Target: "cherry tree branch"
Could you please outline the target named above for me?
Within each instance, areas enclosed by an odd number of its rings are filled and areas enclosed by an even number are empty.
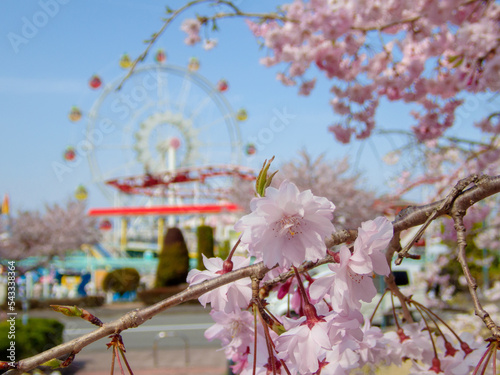
[[[458,258],[463,270],[475,308],[475,314],[482,319],[486,326],[492,333],[495,338],[500,338],[500,329],[487,312],[483,308],[476,293],[477,285],[475,280],[472,276],[465,255],[465,248],[467,244],[465,238],[465,228],[463,224],[463,217],[468,209],[476,203],[488,197],[496,194],[500,192],[500,176],[481,176],[473,175],[458,182],[447,197],[440,201],[425,206],[415,207],[410,207],[400,212],[397,218],[393,221],[394,233],[399,233],[403,230],[422,224],[425,231],[425,229],[431,220],[443,215],[450,215],[454,220],[457,233],[458,251]],[[396,264],[401,263],[403,257],[409,257],[408,251],[409,247],[405,254],[404,249],[399,251]],[[406,298],[402,298],[398,293],[399,289],[396,285],[396,295],[400,300],[402,306],[406,306]],[[391,251],[391,256],[398,246],[391,243],[387,252]],[[424,231],[419,231],[415,237],[418,238]],[[466,189],[472,182],[474,185]],[[412,240],[410,245],[416,241]]]
[[[500,176],[487,176],[483,175],[478,177],[474,185],[460,193],[454,201],[451,207],[443,207],[443,200],[420,206],[411,206],[401,211],[392,223],[394,228],[394,233],[400,232],[425,223],[428,217],[437,211],[436,217],[447,215],[451,215],[451,210],[455,207],[459,207],[466,210],[476,203],[500,192]]]
[[[134,328],[139,326],[159,313],[184,302],[196,299],[202,295],[219,287],[246,277],[262,278],[270,269],[260,262],[250,266],[232,271],[217,277],[189,287],[183,291],[154,305],[140,309],[133,310],[115,321],[103,324],[103,326],[87,334],[29,358],[17,362],[16,369],[9,370],[6,375],[21,374],[41,365],[49,360],[66,355],[74,355],[88,345],[107,336],[117,334],[127,329]],[[398,251],[399,234],[404,230],[425,223],[431,215],[435,218],[446,214],[458,217],[458,221],[459,249],[465,248],[465,241],[460,217],[464,214],[469,207],[486,198],[500,192],[500,176],[473,176],[474,185],[466,189],[453,190],[454,200],[448,197],[440,201],[427,205],[410,207],[402,211],[393,222],[394,234],[395,238],[388,247],[387,254],[393,254]],[[473,281],[468,279],[476,310],[476,314],[481,317],[487,326],[496,337],[500,337],[500,332],[498,327],[480,305],[475,289]],[[357,236],[357,231],[345,230],[333,234],[326,242],[329,247],[355,240]],[[301,269],[305,270],[324,263],[331,262],[333,257],[329,256],[322,260],[310,265],[306,262]],[[463,269],[470,279],[470,273],[467,267]],[[405,296],[400,296],[396,293],[402,302],[406,300]],[[467,262],[462,254],[462,262]],[[460,182],[457,186],[461,188]]]
[[[396,265],[400,265],[403,259],[408,256],[409,251],[413,245],[415,243],[419,240],[429,225],[433,220],[439,216],[438,212],[442,212],[444,210],[450,210],[454,201],[461,192],[468,186],[472,183],[477,181],[480,177],[476,175],[472,175],[459,181],[454,187],[446,198],[440,202],[440,203],[428,216],[426,220],[412,239],[398,254],[398,257],[395,262]]]
[[[9,370],[6,375],[20,374],[35,368],[52,359],[57,358],[72,353],[77,353],[86,346],[92,343],[110,335],[117,334],[127,329],[134,328],[139,326],[156,315],[172,307],[180,304],[184,302],[196,299],[205,293],[224,285],[246,277],[256,276],[261,278],[270,270],[261,262],[244,268],[238,269],[202,283],[190,286],[183,291],[154,305],[140,309],[133,310],[120,318],[112,322],[103,324],[103,326],[89,333],[29,358],[17,362],[17,367],[13,370]]]
[[[169,25],[182,13],[186,10],[202,3],[210,3],[223,4],[233,9],[233,13],[217,13],[213,16],[209,17],[197,17],[204,25],[210,20],[214,20],[224,18],[243,17],[256,18],[264,20],[275,19],[286,20],[286,18],[275,13],[249,13],[241,11],[239,8],[230,1],[218,0],[220,1],[208,0],[194,0],[187,3],[174,11],[168,9],[169,17],[164,19],[164,22],[162,26],[157,32],[153,33],[150,39],[146,40],[146,47],[142,53],[133,61],[126,75],[122,80],[117,89],[120,90],[125,82],[134,72],[138,64],[146,58],[152,48],[159,38],[166,30]]]
[[[500,339],[500,327],[495,323],[486,310],[482,307],[477,294],[477,283],[475,279],[472,275],[469,268],[466,257],[466,248],[467,244],[466,239],[466,230],[463,221],[466,211],[458,207],[452,211],[452,216],[457,234],[457,246],[458,260],[463,270],[473,302],[476,315],[482,319],[486,326],[492,333],[496,339]]]
[[[165,31],[170,23],[181,13],[195,5],[200,4],[204,2],[209,2],[213,0],[194,0],[190,1],[180,8],[172,12],[171,13],[170,17],[166,18],[163,25],[157,32],[153,33],[150,39],[145,41],[146,43],[146,47],[144,51],[133,61],[131,66],[128,72],[119,85],[117,91],[121,89],[124,83],[134,72],[138,64],[144,60],[149,53],[150,49],[151,49],[158,39]]]

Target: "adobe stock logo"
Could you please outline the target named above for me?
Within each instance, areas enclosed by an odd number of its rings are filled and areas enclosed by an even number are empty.
[[[25,45],[38,34],[40,30],[48,24],[50,19],[54,18],[60,12],[60,5],[68,4],[70,0],[41,0],[37,2],[41,10],[35,11],[31,17],[24,16],[20,19],[22,23],[20,33],[16,33],[12,31],[7,33],[7,37],[16,55],[20,50],[21,45]]]

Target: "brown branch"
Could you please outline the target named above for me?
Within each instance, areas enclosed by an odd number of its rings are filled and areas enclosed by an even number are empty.
[[[457,232],[459,260],[467,280],[470,293],[474,302],[475,312],[482,320],[495,337],[500,338],[500,329],[491,318],[487,312],[483,309],[476,292],[477,284],[471,275],[465,255],[465,228],[463,225],[463,217],[468,209],[476,203],[484,199],[500,192],[500,176],[472,176],[459,182],[445,199],[431,204],[418,207],[410,207],[402,211],[393,222],[395,236],[402,231],[418,225],[428,223],[430,217],[436,218],[443,215],[448,215],[452,216],[455,222],[455,228]],[[389,247],[388,252],[397,250],[397,245],[393,241]],[[464,190],[473,180],[474,185]],[[403,300],[397,295],[400,300],[403,306]]]
[[[430,223],[439,215],[438,213],[444,210],[450,210],[454,201],[462,191],[472,183],[476,182],[480,177],[476,175],[472,175],[459,181],[453,188],[446,198],[440,202],[440,203],[428,216],[426,220],[418,231],[409,243],[398,253],[398,257],[395,262],[396,265],[400,265],[403,259],[408,256],[409,251],[413,245],[415,243],[419,240],[427,228]]]
[[[401,232],[408,229],[425,223],[428,217],[436,210],[437,212],[436,218],[445,215],[451,215],[451,210],[455,207],[460,207],[465,210],[480,201],[496,194],[500,192],[500,176],[483,176],[478,178],[474,185],[461,193],[455,200],[451,208],[442,207],[443,200],[426,205],[409,207],[401,211],[397,216],[392,223],[395,233]]]
[[[407,302],[408,302],[409,298],[402,293],[399,288],[395,281],[394,273],[390,273],[389,276],[384,277],[384,280],[387,286],[391,293],[399,299],[403,313],[403,322],[408,323],[413,323],[413,319],[409,310]]]
[[[411,246],[422,234],[423,230],[419,231],[415,237],[406,248],[406,252],[401,247],[399,238],[402,231],[416,226],[424,224],[422,228],[425,229],[433,219],[445,215],[450,215],[457,210],[464,213],[470,207],[476,203],[488,197],[496,194],[500,192],[500,176],[478,176],[474,175],[460,181],[455,186],[447,197],[442,200],[428,205],[408,207],[400,212],[393,222],[394,234],[386,252],[386,257],[390,266],[394,254],[398,252],[398,257],[394,263],[400,264],[403,258],[412,256],[407,252]],[[411,319],[407,306],[407,298],[400,292],[399,288],[393,281],[389,275],[385,280],[392,292],[400,301],[405,319]],[[495,329],[494,323],[488,315],[487,322],[482,318],[488,328],[493,327],[492,333]],[[482,308],[479,311],[476,306],[476,314],[481,317],[485,312]],[[471,293],[476,295],[475,300],[479,303],[475,289]],[[476,183],[471,187],[465,190],[471,182]],[[468,266],[464,257],[465,265]]]
[[[9,370],[5,375],[18,375],[37,367],[51,359],[63,356],[69,353],[76,353],[88,345],[98,340],[113,334],[119,333],[127,329],[134,328],[139,326],[159,313],[169,308],[190,300],[196,299],[205,293],[221,286],[243,278],[253,276],[261,278],[270,270],[261,262],[253,265],[230,272],[213,279],[191,286],[176,295],[166,299],[154,305],[140,309],[133,310],[120,318],[110,323],[106,323],[100,328],[80,337],[36,355],[18,362],[16,370]]]
[[[155,32],[150,39],[146,41],[146,47],[144,51],[133,62],[126,75],[121,82],[117,88],[117,90],[120,90],[125,82],[134,72],[138,64],[144,60],[153,46],[161,35],[163,34],[170,23],[181,13],[195,5],[212,0],[194,0],[189,2],[180,8],[174,11],[164,22],[162,26],[159,31]]]
[[[138,64],[144,60],[153,46],[171,23],[183,12],[188,9],[205,2],[216,2],[213,0],[194,0],[189,2],[180,8],[172,12],[170,16],[164,20],[163,24],[159,31],[155,32],[150,39],[146,41],[146,48],[132,63],[126,75],[122,80],[117,88],[117,91],[121,89],[125,81],[129,79],[136,69]],[[286,18],[275,13],[247,13],[242,11],[229,1],[217,1],[218,4],[225,4],[233,9],[234,13],[218,13],[210,17],[197,17],[204,24],[211,20],[214,20],[224,18],[241,17],[256,18],[263,20],[277,19],[278,20],[287,20]]]
[[[467,281],[469,292],[472,298],[476,315],[481,318],[486,326],[492,333],[496,339],[500,339],[500,327],[495,323],[486,310],[482,307],[477,294],[477,283],[475,279],[472,275],[468,266],[466,255],[466,248],[467,244],[466,239],[466,230],[463,221],[466,211],[460,208],[453,209],[452,216],[454,223],[455,229],[457,233],[457,244],[458,260],[461,266]]]
[[[331,235],[330,238],[326,239],[325,243],[327,248],[332,248],[333,246],[341,244],[347,242],[353,242],[357,238],[357,234],[358,234],[357,230],[341,230],[343,231],[336,232]]]
[[[264,294],[269,290],[275,285],[284,282],[295,275],[294,269],[282,273],[276,277],[263,283],[261,287]],[[334,262],[334,257],[328,255],[323,258],[315,262],[310,261],[304,262],[300,267],[296,268],[299,273],[303,273],[308,271],[321,265]]]

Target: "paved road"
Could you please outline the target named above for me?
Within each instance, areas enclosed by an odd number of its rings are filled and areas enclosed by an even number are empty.
[[[213,324],[209,311],[198,305],[180,305],[158,315],[139,327],[125,331],[122,335],[127,352],[127,356],[135,375],[150,374],[227,374],[227,366],[223,351],[217,350],[221,347],[219,342],[208,342],[204,337],[204,331]],[[77,356],[73,364],[62,372],[65,375],[102,375],[110,373],[111,359],[112,353],[106,349],[107,339],[101,339],[83,349]],[[84,320],[65,316],[49,310],[32,310],[29,315],[35,317],[53,317],[65,323],[65,341],[71,340],[93,330],[92,325]],[[104,322],[108,322],[118,319],[126,313],[142,305],[137,304],[108,305],[101,308],[87,309]],[[114,372],[119,373],[118,363]]]
[[[208,342],[203,336],[204,331],[214,323],[209,314],[209,310],[197,305],[184,305],[175,307],[160,314],[136,328],[130,329],[122,333],[123,338],[127,349],[141,349],[152,348],[156,340],[159,347],[184,348],[187,340],[189,346],[198,347],[220,347],[217,342]],[[34,310],[30,312],[30,316],[39,316],[56,318],[65,324],[65,341],[71,340],[95,329],[91,324],[81,319],[65,316],[49,310]],[[105,322],[116,320],[129,311],[142,306],[139,304],[124,304],[120,305],[114,305],[98,308],[88,308],[89,311]],[[105,338],[88,346],[87,350],[102,350],[105,345]],[[160,332],[164,332],[163,338],[158,337]]]

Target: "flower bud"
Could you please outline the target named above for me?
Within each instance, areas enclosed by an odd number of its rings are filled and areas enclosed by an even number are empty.
[[[100,327],[103,325],[102,321],[86,310],[78,307],[79,306],[51,305],[50,306],[54,311],[59,312],[67,316],[72,316],[79,317],[83,319],[88,321],[93,324]]]
[[[265,191],[267,187],[269,187],[275,174],[278,172],[276,171],[269,176],[268,175],[268,171],[273,160],[274,160],[274,155],[268,162],[266,159],[261,170],[256,180],[256,191],[257,195],[262,197],[265,196]]]
[[[42,364],[41,366],[45,366],[50,367],[53,369],[56,369],[62,367],[63,361],[60,360],[56,358],[54,358]]]

